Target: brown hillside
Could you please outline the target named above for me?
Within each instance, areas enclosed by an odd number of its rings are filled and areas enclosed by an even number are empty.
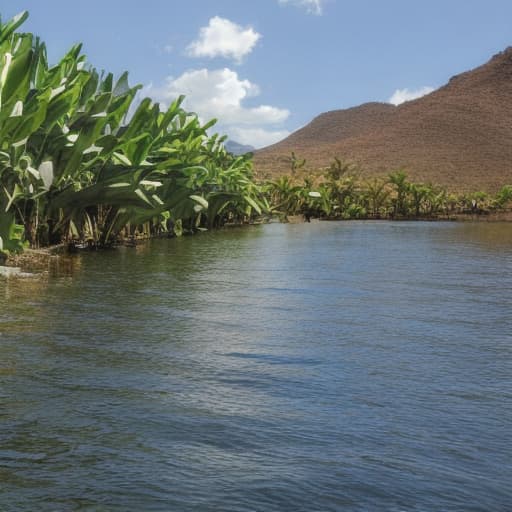
[[[443,87],[424,97],[398,106],[380,103],[367,103],[358,107],[321,114],[310,123],[281,142],[258,151],[254,155],[257,175],[289,173],[287,159],[293,150],[299,158],[306,158],[309,170],[328,166],[334,156],[360,164],[367,175],[385,174],[396,169],[405,169],[412,179],[446,185],[449,189],[488,190],[493,191],[505,184],[512,184],[512,46],[482,66],[454,77]]]

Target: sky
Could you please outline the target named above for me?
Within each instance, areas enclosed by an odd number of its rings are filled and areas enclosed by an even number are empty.
[[[38,35],[47,43],[50,62],[56,63],[73,44],[81,42],[89,63],[96,68],[119,74],[129,70],[130,84],[143,84],[142,94],[166,106],[179,94],[186,94],[185,107],[206,121],[214,117],[219,120],[216,129],[239,143],[262,147],[278,141],[306,124],[322,112],[356,106],[369,101],[400,103],[425,94],[445,84],[451,76],[483,64],[493,55],[512,45],[512,0],[143,0],[0,0],[0,14],[3,21],[26,9],[31,14],[23,28]]]

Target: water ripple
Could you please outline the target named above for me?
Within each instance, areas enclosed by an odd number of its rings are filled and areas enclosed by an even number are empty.
[[[344,222],[265,226],[246,230],[235,230],[178,240],[155,241],[139,249],[81,256],[75,275],[55,276],[27,291],[15,283],[0,282],[0,506],[1,512],[138,511],[365,511],[402,512],[461,511],[504,512],[510,508],[512,463],[512,316],[512,239],[509,226],[488,224]]]

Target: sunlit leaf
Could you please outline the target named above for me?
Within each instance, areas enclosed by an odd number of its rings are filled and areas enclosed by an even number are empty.
[[[196,195],[190,195],[189,198],[196,202],[204,208],[207,209],[208,207],[208,201],[204,198],[200,196]]]
[[[52,184],[54,179],[54,175],[53,162],[51,161],[45,161],[39,166],[38,171],[41,178],[44,184],[45,190],[49,190]]]

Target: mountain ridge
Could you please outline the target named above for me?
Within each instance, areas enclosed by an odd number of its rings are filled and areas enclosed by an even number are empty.
[[[384,103],[371,102],[347,109],[329,111],[316,116],[309,124],[293,133],[281,142],[255,152],[255,168],[258,175],[279,175],[289,172],[289,156],[292,151],[300,158],[306,158],[308,168],[326,168],[334,157],[357,163],[361,167],[363,176],[384,175],[397,169],[404,169],[413,180],[440,184],[454,190],[472,190],[479,189],[493,191],[507,183],[512,183],[512,47],[508,47],[482,65],[454,76],[442,87],[425,96],[396,106]]]
[[[227,151],[235,155],[241,155],[253,152],[255,148],[253,146],[239,143],[239,142],[228,139],[224,145]]]

